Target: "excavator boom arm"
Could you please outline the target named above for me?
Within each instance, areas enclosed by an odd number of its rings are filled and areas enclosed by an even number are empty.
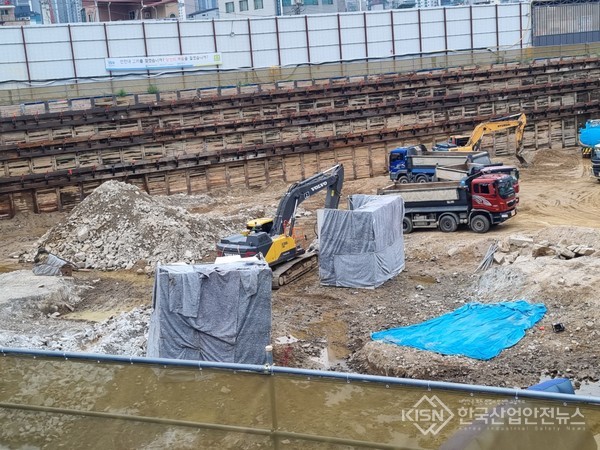
[[[305,200],[324,189],[327,189],[327,194],[325,202],[325,208],[336,209],[339,204],[344,177],[344,172],[343,165],[339,164],[327,170],[310,177],[305,180],[295,183],[289,187],[287,192],[281,200],[274,218],[273,226],[270,232],[271,236],[279,235],[284,233],[285,224],[291,224],[290,229],[293,229],[297,207]]]
[[[483,137],[487,134],[507,129],[516,128],[517,155],[519,154],[521,149],[524,131],[526,124],[526,118],[525,114],[518,114],[497,119],[482,123],[476,126],[471,135],[466,147],[476,147],[480,142]]]

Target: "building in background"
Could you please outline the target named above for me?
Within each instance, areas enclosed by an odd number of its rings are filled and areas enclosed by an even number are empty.
[[[196,8],[195,11],[199,11],[210,10],[214,8],[218,8],[218,4],[217,0],[197,0],[196,4]]]
[[[345,0],[218,0],[219,14],[221,18],[238,18],[260,16],[295,15],[317,14],[346,12],[346,4]]]
[[[52,0],[52,5],[55,17],[57,23],[75,23],[81,21],[81,13],[82,7],[81,0]]]
[[[262,16],[266,17],[279,15],[278,12],[279,11],[278,0],[218,0],[219,17],[224,19],[227,18],[238,18]]]
[[[82,17],[87,22],[105,22],[135,20],[158,20],[173,19],[186,20],[187,16],[186,11],[196,11],[197,2],[194,0],[98,0],[81,0],[83,10]]]
[[[193,20],[210,20],[219,18],[219,11],[218,7],[214,7],[209,9],[196,11],[188,15],[188,19]]]

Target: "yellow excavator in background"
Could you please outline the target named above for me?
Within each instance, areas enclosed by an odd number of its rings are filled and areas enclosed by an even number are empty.
[[[522,164],[526,164],[525,160],[522,156],[524,130],[527,122],[525,114],[523,113],[490,120],[483,122],[476,126],[470,136],[459,135],[451,136],[446,143],[436,144],[433,148],[434,151],[466,151],[471,152],[480,150],[481,141],[485,135],[504,130],[515,128],[516,147],[516,157]]]
[[[291,185],[281,200],[274,218],[260,218],[249,221],[244,232],[221,239],[217,246],[217,252],[218,256],[238,255],[242,257],[249,257],[261,254],[273,270],[273,288],[275,289],[294,280],[317,266],[317,252],[304,250],[296,241],[294,231],[296,215],[299,204],[322,190],[327,189],[325,208],[338,209],[344,177],[343,165],[339,164],[334,167]]]

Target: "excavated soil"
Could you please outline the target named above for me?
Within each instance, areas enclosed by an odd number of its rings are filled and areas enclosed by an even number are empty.
[[[589,160],[582,160],[577,149],[539,151],[530,167],[522,169],[519,212],[516,217],[481,236],[464,229],[448,234],[435,231],[421,231],[405,236],[406,270],[376,290],[320,287],[317,271],[273,293],[273,337],[277,364],[501,386],[524,387],[538,382],[540,377],[562,375],[584,383],[600,379],[599,353],[595,345],[600,331],[600,300],[595,294],[600,283],[600,184],[589,176]],[[148,212],[158,208],[175,223],[155,234],[153,227],[163,224],[127,216],[128,207],[124,205],[115,216],[108,210],[96,212],[97,220],[87,213],[35,215],[24,214],[0,223],[0,273],[32,267],[28,262],[37,246],[52,244],[55,251],[64,250],[87,270],[73,273],[72,297],[41,308],[15,307],[4,318],[0,333],[0,345],[124,354],[143,355],[151,302],[153,262],[181,260],[203,262],[213,259],[212,240],[242,226],[244,220],[264,214],[272,214],[288,185],[280,183],[265,189],[239,189],[192,197],[148,198],[142,193]],[[522,298],[547,305],[548,313],[519,343],[488,362],[445,356],[371,341],[369,333],[387,328],[414,324],[453,310],[470,301],[493,302]],[[509,246],[510,236],[529,236],[535,244],[561,249],[574,245],[596,249],[594,254],[566,260],[553,256],[533,257],[533,245]],[[130,252],[119,253],[118,239],[126,239],[137,219],[145,221],[136,236],[143,232],[162,246],[161,258],[154,257],[150,248],[132,245]],[[321,194],[303,203],[299,225],[307,246],[315,236],[316,210],[324,204]],[[489,247],[497,241],[514,260],[513,264],[494,265],[483,273],[474,273]],[[389,183],[385,176],[372,179],[345,182],[343,194],[372,193]],[[561,333],[552,332],[552,323],[561,322],[567,329]],[[105,227],[115,226],[109,233],[93,227],[101,219]],[[177,228],[177,245],[169,245],[170,234]],[[112,266],[101,265],[110,256]]]

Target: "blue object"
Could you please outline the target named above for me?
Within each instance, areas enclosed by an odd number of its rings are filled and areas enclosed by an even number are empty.
[[[590,147],[594,147],[595,145],[600,143],[600,120],[588,120],[585,125],[585,127],[579,130],[579,140],[582,145]]]
[[[530,328],[544,316],[547,308],[542,304],[531,304],[523,300],[512,302],[504,302],[493,304],[470,303],[452,312],[419,324],[372,333],[372,339],[409,347],[437,352],[446,355],[462,355],[481,360],[488,360],[495,357],[504,349],[513,346],[523,338],[526,330]]]
[[[567,394],[575,394],[573,386],[570,380],[566,378],[557,378],[542,382],[527,388],[528,390],[541,391],[560,393]]]

